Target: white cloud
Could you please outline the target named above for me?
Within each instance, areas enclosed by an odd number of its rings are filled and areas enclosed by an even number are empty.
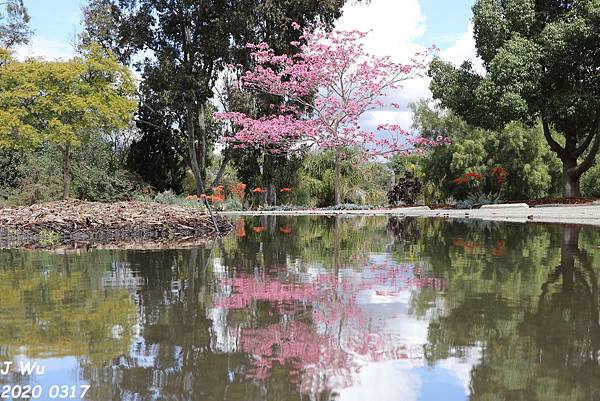
[[[426,25],[426,19],[422,11],[419,0],[372,0],[371,2],[347,3],[343,10],[343,14],[336,24],[336,29],[343,30],[357,30],[369,33],[364,42],[366,51],[379,57],[390,56],[396,61],[408,63],[418,51],[422,51],[423,47],[417,44],[416,40],[425,33]],[[410,113],[407,109],[408,104],[425,95],[428,87],[419,80],[407,81],[401,89],[390,92],[384,101],[388,103],[399,103],[403,108],[399,110],[389,108],[367,113],[361,120],[362,127],[368,130],[375,130],[378,124],[390,123],[399,124],[406,128],[410,128],[411,122]]]
[[[419,0],[373,0],[369,3],[348,3],[343,10],[343,15],[336,24],[336,29],[368,31],[369,35],[365,39],[365,47],[368,52],[378,56],[392,56],[396,61],[405,63],[410,62],[415,53],[423,51],[424,47],[416,42],[424,35],[427,29],[426,18],[422,11]],[[374,130],[377,125],[384,123],[398,123],[408,130],[412,124],[412,114],[408,108],[409,104],[419,100],[431,98],[431,94],[429,90],[430,78],[423,76],[406,82],[401,89],[391,91],[383,102],[388,103],[397,103],[401,105],[401,109],[388,108],[381,111],[367,113],[360,122],[364,129]],[[459,66],[464,60],[473,60],[476,71],[483,72],[481,61],[476,55],[472,23],[454,44],[440,52],[440,57]]]
[[[407,110],[390,110],[384,109],[380,110],[375,110],[368,112],[362,122],[368,125],[376,127],[383,124],[395,124],[399,125],[404,128],[408,129],[412,122],[412,113]]]
[[[67,41],[52,40],[44,37],[34,36],[28,45],[20,46],[16,48],[15,54],[18,59],[23,59],[31,57],[42,58],[47,60],[66,59],[72,58],[75,54],[75,48]]]
[[[425,17],[422,11],[418,0],[372,0],[371,2],[349,3],[343,8],[343,14],[336,24],[336,28],[342,30],[355,30],[370,32],[365,41],[366,50],[378,56],[391,56],[405,62],[409,60],[421,47],[414,42],[426,32]]]
[[[408,370],[399,368],[398,363],[394,361],[390,361],[366,366],[360,372],[358,378],[358,383],[352,387],[339,390],[339,399],[342,401],[361,401],[368,400],[391,401],[414,401],[418,400],[422,385],[421,378],[416,374]]]
[[[465,33],[451,46],[441,52],[440,57],[444,60],[451,62],[458,66],[464,61],[469,60],[473,62],[473,65],[476,71],[480,73],[484,73],[482,61],[476,54],[475,41],[473,34],[473,24],[470,23]]]

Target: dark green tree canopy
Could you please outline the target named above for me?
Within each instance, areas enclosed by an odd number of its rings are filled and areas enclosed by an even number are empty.
[[[435,98],[440,100],[443,106],[452,109],[472,124],[492,129],[501,127],[509,122],[517,120],[532,123],[539,119],[543,121],[547,143],[564,163],[565,191],[568,196],[577,196],[579,191],[579,177],[592,166],[600,144],[598,125],[600,118],[600,18],[600,2],[596,0],[478,0],[473,8],[476,46],[486,71],[485,75],[478,74],[469,61],[457,68],[436,58],[429,72],[433,79],[431,88]],[[565,139],[553,139],[552,134],[552,127]]]

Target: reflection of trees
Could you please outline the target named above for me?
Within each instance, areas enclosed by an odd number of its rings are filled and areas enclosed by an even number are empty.
[[[403,218],[395,217],[390,217],[387,228],[398,240],[405,244],[411,244],[417,243],[420,236],[420,229],[419,220],[413,217],[407,217]]]
[[[129,292],[124,289],[102,287],[103,275],[112,270],[114,259],[109,252],[85,253],[79,257],[39,252],[5,251],[0,254],[0,308],[0,341],[3,351],[2,360],[10,360],[23,351],[28,358],[74,355],[96,364],[124,353],[128,349],[129,337],[135,314],[135,307],[130,301]]]
[[[377,291],[381,296],[394,295],[411,286],[431,285],[433,281],[414,278],[412,274],[413,266],[405,265],[365,266],[363,272],[351,274],[323,273],[309,281],[301,282],[289,278],[284,282],[274,277],[242,275],[220,283],[223,289],[232,287],[232,294],[217,296],[215,304],[218,308],[237,309],[259,308],[259,313],[265,313],[260,307],[265,302],[275,309],[267,309],[278,317],[275,322],[267,325],[262,324],[257,328],[241,327],[239,331],[242,350],[251,356],[245,377],[263,381],[271,377],[283,366],[288,372],[288,377],[301,393],[316,396],[335,388],[343,388],[353,385],[361,368],[370,363],[392,360],[409,359],[411,351],[396,335],[385,331],[385,319],[377,319],[355,302],[356,298],[361,291]]]
[[[332,380],[351,380],[357,374],[352,370],[358,354],[366,360],[405,358],[408,350],[394,347],[398,342],[379,332],[378,327],[359,315],[353,297],[361,286],[390,288],[388,281],[395,281],[399,287],[436,285],[426,276],[408,283],[412,276],[409,266],[402,266],[390,273],[380,266],[371,271],[369,280],[352,281],[343,278],[343,274],[357,274],[368,265],[369,252],[383,250],[389,240],[385,228],[388,219],[344,219],[263,217],[237,222],[237,233],[217,243],[211,256],[209,247],[155,252],[128,252],[127,259],[143,283],[137,294],[140,332],[130,352],[105,368],[86,370],[85,375],[93,384],[89,399],[150,400],[222,400],[233,399],[256,400],[302,400],[302,384],[314,386],[309,392],[330,400]],[[313,357],[329,357],[332,366],[314,366],[313,380],[300,380]],[[340,341],[352,351],[339,351]],[[321,279],[316,283],[313,275],[318,269]],[[260,360],[268,365],[268,370],[261,370]]]
[[[534,264],[515,271],[510,265],[498,266],[507,270],[490,276],[485,272],[486,264],[471,270],[459,280],[453,280],[446,296],[446,310],[430,324],[427,354],[431,363],[451,355],[462,356],[467,347],[482,346],[481,362],[471,372],[471,400],[600,400],[600,370],[598,358],[600,354],[600,338],[597,273],[593,264],[593,256],[579,247],[581,227],[565,227],[559,230],[551,230],[550,243],[545,247],[547,255],[541,257],[539,250],[523,248],[514,250],[507,245],[507,252],[528,253],[537,257],[528,259]],[[558,258],[552,251],[553,247],[561,250]],[[540,242],[532,236],[530,246]]]
[[[121,400],[204,400],[227,399],[228,391],[241,391],[243,384],[236,369],[243,367],[244,357],[229,340],[225,319],[236,319],[232,316],[210,314],[208,307],[212,302],[212,282],[208,260],[211,254],[211,243],[207,247],[153,252],[129,252],[126,259],[137,271],[143,282],[137,296],[140,333],[134,340],[130,352],[103,369],[91,369],[85,372],[85,376],[92,384],[89,395],[89,399],[104,400],[108,399]]]
[[[239,232],[243,232],[243,236],[234,240],[230,238],[224,242],[219,256],[223,258],[223,265],[234,266],[241,271],[252,269],[258,266],[265,269],[280,268],[295,260],[301,260],[305,263],[315,263],[330,269],[360,266],[367,254],[373,252],[384,251],[388,240],[385,229],[387,218],[343,217],[304,217],[263,216],[255,218],[247,218],[238,223]],[[256,233],[253,229],[261,229],[260,233]]]

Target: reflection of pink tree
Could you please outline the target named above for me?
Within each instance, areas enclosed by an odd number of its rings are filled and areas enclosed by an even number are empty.
[[[261,146],[287,150],[300,143],[317,145],[321,148],[335,150],[335,203],[340,204],[340,160],[343,148],[350,147],[363,149],[367,155],[386,156],[411,152],[417,144],[420,149],[441,143],[416,136],[394,124],[382,124],[375,131],[362,128],[359,121],[367,112],[385,107],[381,100],[389,91],[400,88],[402,82],[416,75],[423,65],[420,61],[407,64],[394,63],[389,57],[381,58],[368,54],[361,43],[365,34],[357,31],[325,32],[318,30],[314,32],[305,31],[301,38],[305,45],[298,42],[291,43],[299,49],[297,56],[279,55],[266,44],[249,45],[257,66],[243,75],[242,82],[245,88],[277,96],[284,102],[278,115],[259,118],[236,112],[218,113],[216,118],[229,119],[238,129],[235,136],[226,138],[229,142],[241,147]],[[397,103],[389,106],[398,108]]]
[[[409,265],[392,265],[383,264],[370,266],[359,273],[337,275],[329,273],[320,275],[309,282],[290,283],[266,276],[256,277],[242,275],[230,280],[221,280],[221,295],[215,299],[215,306],[231,309],[245,308],[257,301],[267,302],[278,307],[279,313],[285,317],[279,323],[256,329],[243,329],[240,342],[243,350],[251,356],[252,368],[248,373],[250,378],[263,379],[269,376],[274,364],[290,366],[292,379],[304,393],[349,386],[353,384],[362,366],[368,363],[391,360],[412,359],[410,349],[392,334],[385,333],[383,320],[369,318],[356,302],[357,295],[364,291],[374,292],[378,295],[394,296],[407,289],[429,287],[440,290],[446,287],[444,280],[427,276],[421,268]]]

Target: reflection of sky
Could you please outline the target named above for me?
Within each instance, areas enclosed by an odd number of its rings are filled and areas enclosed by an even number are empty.
[[[468,390],[464,388],[452,371],[441,367],[432,368],[428,367],[415,368],[399,361],[389,361],[387,362],[370,364],[364,368],[359,375],[359,384],[353,387],[339,390],[339,401],[362,401],[366,400],[391,401],[459,401],[468,399]]]
[[[38,385],[42,387],[43,391],[42,396],[38,399],[43,400],[50,400],[49,393],[52,386],[60,386],[64,385],[71,386],[77,386],[76,398],[68,398],[71,400],[81,400],[79,396],[82,390],[80,386],[89,383],[80,379],[81,370],[78,359],[74,357],[51,358],[43,359],[32,359],[21,356],[17,356],[13,365],[12,371],[16,372],[19,371],[19,362],[25,363],[30,362],[32,366],[34,362],[38,364],[36,365],[45,367],[44,374],[40,375],[34,373],[30,376],[25,376],[24,379],[31,379],[30,381],[26,380],[27,384],[34,386]]]
[[[463,359],[451,358],[439,362],[434,366],[427,366],[424,360],[423,347],[427,344],[428,328],[433,313],[427,313],[422,318],[410,313],[412,299],[421,290],[406,284],[406,280],[414,279],[413,263],[395,284],[385,282],[359,289],[354,289],[355,293],[343,295],[353,297],[357,305],[370,322],[374,323],[388,339],[390,348],[398,346],[406,347],[408,359],[380,361],[368,361],[359,357],[361,366],[351,386],[331,389],[339,395],[335,400],[344,401],[374,400],[383,401],[411,401],[466,400],[469,396],[470,373],[474,365],[478,363],[480,356],[479,351],[473,351]],[[227,324],[227,308],[216,307],[209,310],[208,314],[213,322],[213,333],[216,337],[216,349],[220,352],[233,352],[239,349],[235,340],[241,333]],[[368,259],[367,266],[378,266],[374,270],[367,267],[361,270],[354,268],[340,268],[339,278],[357,283],[368,282],[380,272],[400,266],[387,254],[371,254]],[[303,264],[294,263],[287,268],[288,274],[292,274],[295,280],[305,283],[317,282],[322,277],[332,273],[317,263]],[[319,333],[324,331],[324,323],[314,322]],[[226,285],[221,289],[231,296],[232,287]],[[222,272],[227,269],[218,263],[215,271]],[[346,335],[352,335],[352,330],[345,329]]]
[[[391,361],[380,363],[370,363],[361,370],[357,381],[359,385],[346,389],[339,389],[340,401],[355,401],[371,399],[381,401],[455,401],[468,399],[471,368],[478,362],[479,353],[473,352],[463,360],[452,358],[440,362],[434,367],[425,366],[422,353],[422,346],[426,345],[430,315],[420,319],[409,313],[411,299],[417,289],[405,288],[396,295],[378,295],[375,288],[357,294],[357,302],[369,317],[385,322],[383,331],[393,335],[398,342],[407,346],[412,358],[417,356],[418,360],[406,361]],[[388,263],[390,267],[395,264],[389,257],[379,254],[370,261],[377,264]]]

